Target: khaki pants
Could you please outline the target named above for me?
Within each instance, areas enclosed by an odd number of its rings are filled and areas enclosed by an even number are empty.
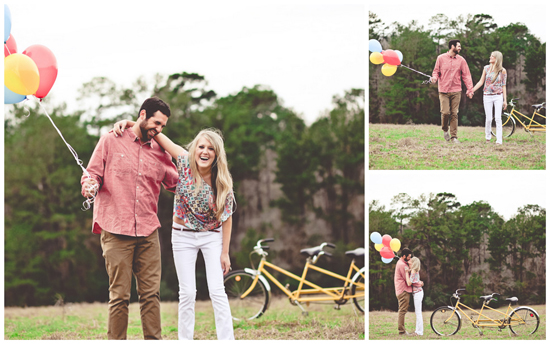
[[[398,300],[399,309],[398,310],[398,330],[400,334],[404,334],[406,332],[405,329],[404,322],[405,324],[405,316],[408,310],[409,306],[410,298],[410,294],[405,291],[401,293],[401,294],[397,296]]]
[[[441,115],[442,129],[446,133],[449,129],[447,124],[450,116],[450,134],[451,138],[457,138],[458,118],[458,114],[459,106],[461,98],[461,92],[455,92],[451,93],[439,93]]]
[[[161,258],[160,245],[157,230],[147,237],[135,237],[113,234],[103,230],[101,234],[101,245],[109,279],[109,304],[108,339],[126,339],[128,323],[128,309],[131,291],[132,273],[135,277],[140,308],[142,328],[145,339],[161,339],[160,302]]]

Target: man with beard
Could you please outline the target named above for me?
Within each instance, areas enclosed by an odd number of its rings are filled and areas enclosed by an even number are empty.
[[[405,268],[408,267],[408,261],[413,257],[412,251],[405,247],[401,252],[401,257],[398,261],[396,265],[394,279],[395,291],[398,301],[399,308],[398,311],[398,330],[400,335],[409,335],[405,329],[405,316],[409,308],[410,296],[412,292],[412,286],[408,286],[406,280],[406,272]]]
[[[98,187],[93,213],[92,233],[99,234],[109,280],[109,300],[108,339],[127,339],[128,309],[131,289],[132,273],[136,279],[136,287],[140,304],[141,322],[145,339],[161,339],[160,299],[161,265],[161,256],[158,230],[161,226],[157,216],[158,201],[161,183],[167,190],[174,192],[178,179],[177,170],[170,155],[152,138],[163,130],[171,113],[168,105],[159,98],[154,97],[145,100],[141,107],[135,126],[123,133],[122,137],[118,138],[111,134],[102,135],[86,168],[91,177],[83,176],[81,180],[83,197],[93,197],[90,186],[94,185]]]
[[[473,84],[469,68],[464,58],[459,55],[461,48],[460,40],[452,40],[448,43],[449,51],[438,56],[430,81],[434,83],[440,80],[438,85],[441,114],[442,128],[445,140],[455,143],[460,143],[457,138],[458,116],[458,111],[461,98],[461,93],[462,89],[461,82],[461,77],[467,88],[466,95],[471,99],[473,96]],[[448,125],[450,115],[450,136]]]

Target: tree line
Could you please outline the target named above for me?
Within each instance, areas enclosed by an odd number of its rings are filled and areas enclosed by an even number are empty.
[[[157,75],[152,83],[141,77],[130,87],[123,87],[104,77],[97,77],[82,85],[79,91],[80,110],[69,113],[65,104],[53,105],[49,114],[86,166],[100,135],[120,119],[136,118],[141,104],[146,97],[158,96],[171,106],[172,115],[164,132],[176,143],[186,145],[202,128],[215,127],[223,131],[230,170],[233,177],[238,207],[233,220],[233,236],[244,239],[231,241],[231,259],[241,264],[240,269],[248,266],[248,254],[257,239],[275,233],[291,247],[296,238],[314,245],[320,244],[319,239],[305,233],[303,228],[311,221],[321,221],[331,232],[323,241],[337,242],[339,248],[329,265],[340,266],[348,263],[343,251],[364,245],[364,214],[359,217],[351,215],[352,200],[362,199],[364,185],[364,89],[351,89],[333,97],[332,106],[309,127],[296,112],[282,105],[282,100],[267,86],[244,87],[236,93],[221,98],[208,87],[205,77],[196,73],[181,72],[167,76]],[[17,104],[6,108],[5,121],[5,305],[31,306],[53,304],[59,296],[70,302],[108,301],[108,282],[98,236],[91,234],[92,211],[83,212],[79,181],[82,172],[58,134],[38,106]],[[270,228],[268,223],[261,228],[246,228],[238,223],[246,204],[246,196],[239,192],[239,186],[247,180],[258,180],[270,151],[275,179],[270,182],[280,186],[282,196],[272,199],[270,206],[279,209],[284,228]],[[163,228],[160,232],[163,268],[161,294],[162,300],[177,300],[178,285],[171,250],[170,231],[174,194],[162,190],[159,200],[159,217]],[[323,194],[328,202],[321,207],[313,201],[314,196]],[[300,272],[302,260],[293,262],[291,271]],[[206,298],[208,294],[205,288],[198,288],[198,298]],[[199,268],[198,277],[204,277],[205,272]]]
[[[405,25],[397,22],[388,25],[382,22],[375,13],[369,11],[369,39],[375,39],[380,41],[384,49],[400,50],[403,55],[402,64],[431,76],[438,55],[448,51],[448,42],[453,39],[460,39],[462,48],[460,55],[467,60],[474,86],[480,79],[484,65],[489,65],[489,57],[492,51],[500,51],[503,55],[503,67],[508,71],[507,88],[507,99],[520,98],[517,108],[524,114],[532,113],[531,104],[545,102],[546,44],[531,33],[526,25],[517,23],[499,27],[490,15],[482,14],[459,16],[453,19],[441,14],[432,17],[427,28],[420,26],[414,20]],[[440,124],[441,121],[437,85],[421,85],[427,78],[404,68],[399,68],[393,76],[387,78],[380,73],[380,65],[369,64],[369,123],[393,123]],[[462,96],[459,110],[459,124],[469,126],[484,126],[483,92],[478,90],[472,100]]]
[[[425,282],[423,307],[430,309],[449,303],[449,298],[456,289],[467,288],[464,298],[465,304],[480,305],[479,296],[496,292],[506,297],[517,296],[522,304],[545,303],[546,286],[545,281],[546,210],[540,206],[531,204],[520,207],[512,218],[505,220],[486,202],[478,201],[463,206],[453,194],[447,193],[425,195],[415,198],[403,193],[392,197],[391,210],[374,201],[369,204],[369,233],[377,232],[399,238],[402,244],[401,248],[408,247],[422,262],[420,277]],[[369,257],[369,306],[371,310],[387,309],[398,310],[394,286],[394,275],[396,259],[390,264],[383,263],[378,253],[370,242]]]

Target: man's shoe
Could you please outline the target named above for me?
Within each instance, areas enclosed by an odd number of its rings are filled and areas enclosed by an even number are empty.
[[[460,143],[457,138],[452,138],[451,142],[456,144]]]
[[[444,137],[446,141],[449,141],[451,138],[449,133],[448,132],[444,132]]]

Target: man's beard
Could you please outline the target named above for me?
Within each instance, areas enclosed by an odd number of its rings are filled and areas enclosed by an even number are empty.
[[[156,136],[156,131],[154,135],[150,135],[149,132],[153,128],[149,129],[148,129],[145,127],[140,126],[140,130],[142,135],[142,139],[146,140],[150,140],[151,139],[155,136]]]
[[[459,54],[460,51],[456,48],[454,48],[453,51],[455,54]]]

